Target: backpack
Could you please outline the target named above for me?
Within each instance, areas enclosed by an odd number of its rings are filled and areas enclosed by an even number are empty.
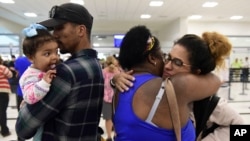
[[[215,123],[209,128],[208,128],[206,124],[211,114],[214,110],[219,101],[220,97],[213,95],[213,96],[205,98],[205,99],[199,101],[195,101],[193,105],[193,110],[194,116],[196,123],[196,137],[198,137],[201,133],[201,138],[203,138],[207,136],[208,134],[213,132],[219,125]]]

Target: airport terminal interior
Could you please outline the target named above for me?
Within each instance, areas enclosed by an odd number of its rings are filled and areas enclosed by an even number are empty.
[[[242,89],[242,84],[240,83],[232,83],[231,86],[231,92],[229,93],[230,86],[228,84],[222,85],[217,94],[217,95],[222,97],[228,100],[229,105],[233,107],[241,115],[245,122],[245,124],[250,124],[250,84],[248,84],[248,89]],[[16,98],[15,94],[10,94],[10,101],[7,112],[8,116],[8,125],[10,129],[11,135],[7,137],[3,138],[4,137],[0,136],[0,141],[14,141],[18,138],[17,137],[15,133],[15,126],[17,114],[16,103]],[[103,137],[106,138],[105,125],[105,123],[103,119],[101,117],[100,126],[104,131]],[[32,141],[32,139],[31,139],[27,141]],[[230,100],[229,97],[228,97],[230,94]]]
[[[246,124],[250,124],[250,84],[249,67],[244,67],[235,68],[234,64],[237,59],[240,64],[246,63],[246,58],[250,58],[250,17],[249,0],[158,0],[77,0],[73,1],[67,0],[45,0],[41,1],[27,0],[0,0],[0,55],[5,60],[10,60],[12,55],[19,56],[23,56],[21,44],[24,37],[21,33],[22,29],[32,23],[36,23],[44,20],[48,18],[48,12],[52,6],[68,2],[77,2],[85,6],[92,14],[94,18],[94,22],[91,37],[92,47],[97,50],[99,59],[105,61],[106,57],[112,55],[118,56],[119,52],[119,46],[126,32],[132,27],[136,25],[145,25],[151,30],[153,34],[159,38],[163,51],[167,53],[171,48],[174,41],[183,35],[189,33],[200,35],[206,31],[215,31],[226,35],[232,44],[233,48],[231,54],[226,60],[225,69],[218,71],[214,71],[223,82],[217,93],[217,95],[227,100],[228,104],[236,110],[242,117]],[[16,93],[10,94],[10,100],[7,111],[8,126],[12,135],[5,137],[0,136],[0,141],[13,141],[18,140],[15,131],[15,124],[17,116]],[[104,130],[103,138],[106,138],[106,134],[104,121],[101,117],[100,125]],[[71,55],[67,54],[60,54],[61,59],[65,60]],[[247,70],[247,76],[244,74]]]

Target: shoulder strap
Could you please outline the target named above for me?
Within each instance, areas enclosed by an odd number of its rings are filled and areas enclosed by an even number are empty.
[[[172,84],[169,78],[167,78],[166,81],[165,87],[166,95],[169,106],[170,114],[176,137],[177,141],[181,141],[181,126],[179,114],[179,110],[176,97],[174,89]]]
[[[203,130],[201,137],[202,139],[208,135],[209,134],[213,132],[214,132],[214,130],[220,126],[221,125],[219,125],[215,123],[214,122],[210,128],[205,128],[207,129]]]
[[[195,101],[193,106],[193,110],[196,124],[196,135],[197,137],[201,135],[199,134],[202,133],[206,128],[206,124],[210,116],[214,110],[220,98],[220,97],[219,97],[215,95],[212,96],[199,101]]]
[[[217,105],[219,101],[220,97],[219,97],[215,95],[214,95],[210,101],[209,107],[208,111],[209,115],[206,121],[207,121]],[[206,128],[203,130],[202,134],[202,138],[203,138],[208,135],[208,134],[212,132],[218,127],[219,127],[219,125],[215,123],[213,123],[213,125],[209,128],[207,128],[207,126],[205,126]]]

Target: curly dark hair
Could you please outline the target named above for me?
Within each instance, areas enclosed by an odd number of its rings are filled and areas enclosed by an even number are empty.
[[[137,25],[139,26],[132,27],[126,34],[122,41],[118,59],[120,64],[123,69],[128,69],[128,70],[137,65],[145,61],[148,55],[148,54],[152,53],[152,54],[156,55],[157,49],[159,49],[159,41],[157,38],[153,37],[150,31],[147,27],[142,25]],[[148,42],[149,38],[152,38],[154,43],[150,49],[148,50],[149,43]]]

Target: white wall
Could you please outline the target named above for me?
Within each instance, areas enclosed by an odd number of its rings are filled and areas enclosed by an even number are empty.
[[[8,30],[9,31],[11,31],[8,33],[20,34],[21,32],[24,27],[25,26],[23,26],[19,24],[17,24],[8,20],[4,19],[0,17],[0,27],[2,27]]]
[[[190,21],[189,20],[187,28],[188,27],[187,33],[189,33],[201,35],[203,32],[208,31],[214,31],[219,32],[226,35],[245,35],[250,35],[250,23],[244,22],[245,23],[241,22],[198,22]]]
[[[184,34],[186,34],[187,30],[187,22],[185,18],[179,18],[175,20],[170,23],[165,25],[160,31],[159,30],[157,35],[161,43],[162,47],[171,47],[173,45],[173,41],[175,40]]]
[[[230,56],[230,62],[236,58],[238,58],[244,60],[244,59],[247,55],[249,58],[249,50],[250,44],[248,45],[249,41],[248,43],[247,40],[250,40],[250,22],[207,22],[190,22],[189,20],[188,25],[188,33],[190,33],[200,35],[204,32],[207,31],[215,31],[223,34],[229,36],[249,36],[249,38],[247,37],[243,38],[247,41],[241,41],[241,43],[233,42],[231,41],[233,45],[233,50]]]
[[[249,36],[248,40],[250,40],[250,22],[209,22],[193,21],[189,21],[185,18],[180,18],[173,21],[169,24],[168,24],[159,31],[157,35],[160,41],[163,48],[163,51],[168,52],[172,46],[173,45],[173,41],[188,33],[192,34],[196,34],[200,36],[203,32],[208,31],[215,31],[223,34],[227,36]],[[234,52],[236,51],[232,52],[231,57],[233,58],[237,57],[242,58],[241,55],[246,56],[249,52],[250,51],[246,51],[244,55],[244,53],[236,53]],[[233,41],[234,51],[235,47],[239,47],[237,43],[235,46]],[[250,44],[249,45],[244,45],[244,48],[248,47],[249,48]],[[243,45],[247,42],[242,42]]]
[[[11,42],[9,43],[13,45],[16,46],[12,48],[12,53],[17,56],[21,54],[18,46],[19,42],[19,40],[16,40],[16,36],[14,37],[11,36],[13,35],[9,35],[9,37],[13,37],[11,38],[6,38],[5,35],[8,36],[9,33],[10,34],[15,34],[20,35],[21,33],[21,31],[24,27],[20,25],[10,21],[2,18],[0,16],[0,34],[6,34],[1,36],[1,41],[0,45],[2,46],[0,51],[0,55],[5,59],[10,59],[10,48],[8,42]],[[8,46],[3,46],[6,45]]]
[[[161,43],[162,47],[171,47],[173,43],[173,41],[188,33],[193,34],[201,35],[203,32],[208,31],[216,31],[221,33],[225,35],[234,36],[250,36],[250,21],[249,23],[245,22],[205,22],[193,21],[189,21],[185,18],[180,18],[173,21],[165,26],[159,31],[158,31],[157,35]]]
[[[158,31],[156,36],[157,36],[161,44],[162,48],[164,52],[169,52],[172,46],[173,46],[173,42],[179,38],[181,36],[187,33],[187,22],[186,18],[179,18],[166,25],[159,31]]]

